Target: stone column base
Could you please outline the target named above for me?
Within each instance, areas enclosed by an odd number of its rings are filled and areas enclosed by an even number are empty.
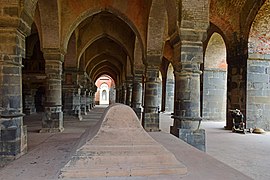
[[[153,132],[160,131],[159,126],[159,113],[154,112],[150,112],[148,113],[144,112],[143,115],[142,124],[144,128],[147,132]]]
[[[205,130],[203,129],[191,130],[193,129],[179,129],[179,138],[191,145],[195,147],[200,150],[205,152],[206,151],[205,140]]]
[[[64,130],[63,123],[63,112],[61,111],[61,107],[47,107],[44,114],[43,113],[42,122],[42,129],[38,132],[43,133],[49,133],[62,132]]]
[[[11,161],[12,161],[18,158],[27,152],[27,127],[22,125],[22,117],[16,117],[18,118],[6,119],[2,119],[0,120],[0,124],[1,128],[0,129],[0,167],[5,165]]]

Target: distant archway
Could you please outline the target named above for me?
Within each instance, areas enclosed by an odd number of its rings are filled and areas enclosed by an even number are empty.
[[[115,83],[113,79],[110,76],[106,75],[102,75],[96,80],[95,84],[97,87],[97,91],[95,95],[95,103],[98,105],[108,105],[114,103],[115,103],[116,96],[115,95]]]
[[[168,67],[167,73],[166,90],[166,94],[165,111],[168,112],[173,112],[174,106],[174,88],[175,80],[173,71],[174,71],[172,64],[170,63]]]
[[[226,119],[226,108],[227,86],[227,74],[226,51],[226,46],[221,34],[214,32],[210,38],[206,49],[204,62],[203,81],[203,99],[202,116],[204,120],[225,121]]]
[[[270,75],[269,71],[270,67],[270,12],[270,0],[266,0],[264,4],[259,11],[254,20],[251,27],[248,42],[248,49],[247,72],[247,91],[246,118],[246,122],[247,128],[262,128],[266,130],[270,130],[270,121],[269,117],[270,109],[269,110],[270,104],[269,83]]]
[[[101,92],[100,99],[100,105],[108,105],[109,103],[109,97],[108,99],[109,95],[109,89],[108,84],[104,83],[100,86],[100,90],[99,91]]]

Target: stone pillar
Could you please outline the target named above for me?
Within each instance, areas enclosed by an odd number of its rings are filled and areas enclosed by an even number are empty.
[[[201,75],[200,66],[203,61],[203,42],[207,32],[207,28],[209,27],[209,2],[206,0],[200,0],[196,1],[196,6],[188,0],[183,0],[178,2],[180,7],[179,11],[184,12],[193,12],[186,16],[181,16],[179,32],[179,34],[174,36],[170,40],[174,48],[174,61],[175,89],[174,120],[174,124],[170,132],[191,145],[205,152],[205,131],[199,128],[201,120],[200,97],[200,77]],[[199,11],[200,16],[197,15]]]
[[[158,87],[157,91],[158,97],[158,111],[160,112],[161,111],[162,103],[162,82],[160,78],[157,78]]]
[[[71,115],[76,117],[80,120],[82,120],[80,104],[80,97],[81,91],[79,86],[75,87],[72,85],[64,85],[63,88],[64,103],[63,105],[64,109],[63,110],[65,114]]]
[[[96,104],[95,101],[95,95],[97,91],[97,86],[94,84],[93,83],[92,90],[92,107],[94,108]]]
[[[143,126],[146,131],[159,131],[159,115],[158,108],[159,104],[158,97],[158,87],[159,83],[158,79],[159,71],[159,67],[157,66],[147,66],[146,73],[145,91],[144,109],[142,122]]]
[[[126,104],[127,90],[126,83],[123,83],[122,87],[121,96],[122,94],[121,99],[121,103]]]
[[[88,88],[86,91],[86,112],[89,112],[90,110],[90,102],[91,104],[90,99],[90,92]]]
[[[133,80],[133,84],[132,88],[133,86],[132,95],[132,107],[133,109],[137,115],[139,119],[141,119],[142,107],[142,72],[140,73],[135,73],[135,75]]]
[[[46,80],[46,91],[45,106],[45,110],[44,114],[42,118],[42,128],[39,132],[61,132],[64,130],[63,123],[62,101],[62,67],[62,66],[64,55],[57,50],[50,50],[52,49],[47,50],[45,49],[43,53],[44,53],[44,57],[46,62],[45,66]]]
[[[251,116],[247,115],[253,119],[248,122],[248,128],[252,127],[250,123],[252,123],[254,116],[261,120],[265,118],[262,117],[262,110],[265,114],[267,120],[268,118],[268,114],[266,110],[269,106],[266,102],[267,97],[263,96],[268,93],[267,86],[268,88],[268,79],[267,70],[266,70],[269,65],[265,62],[261,62],[256,59],[255,62],[256,62],[255,67],[251,64],[250,58],[246,61],[244,57],[232,58],[230,59],[234,59],[228,63],[228,81],[227,108],[228,110],[239,109],[244,115],[246,117],[246,106],[250,108],[251,107],[253,111]],[[225,128],[231,130],[233,125],[231,113],[227,110],[227,119]],[[261,102],[255,105],[253,103],[252,107],[249,100],[255,101],[261,98]],[[254,73],[249,73],[252,71],[256,71],[255,69],[259,70]],[[265,111],[261,109],[262,107],[266,107]],[[266,104],[260,104],[264,101]],[[260,75],[258,71],[262,71]],[[246,67],[248,62],[248,68]],[[259,110],[254,110],[258,108]],[[244,120],[247,120],[245,117]],[[256,90],[259,89],[259,91]]]
[[[126,105],[131,106],[132,96],[132,86],[131,82],[127,82],[126,86],[127,88],[126,104]]]
[[[35,96],[37,89],[31,89],[31,87],[27,88],[25,88],[23,89],[24,101],[23,112],[28,115],[29,115],[36,112],[35,103]]]
[[[120,103],[121,101],[121,89],[118,87],[114,88],[116,89],[116,103]]]
[[[84,89],[81,89],[81,100],[80,102],[81,106],[81,113],[85,115],[87,115],[86,102],[86,89],[82,88]]]
[[[94,105],[93,107],[93,92],[91,88],[89,90],[89,110],[93,109]]]
[[[0,148],[0,166],[23,155],[27,150],[27,134],[26,126],[23,125],[22,102],[22,58],[25,54],[25,36],[19,31],[15,28],[5,28],[0,28],[0,92]]]

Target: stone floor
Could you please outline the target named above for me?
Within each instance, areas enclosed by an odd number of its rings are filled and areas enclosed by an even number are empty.
[[[164,146],[175,155],[177,159],[187,166],[188,170],[188,174],[180,179],[256,179],[261,180],[266,179],[270,179],[270,135],[267,133],[263,135],[253,134],[237,134],[223,129],[225,123],[221,122],[203,122],[202,125],[206,130],[207,140],[207,151],[204,153],[188,145],[182,141],[167,133],[172,122],[170,114],[160,113],[160,127],[163,132],[149,133],[153,138]],[[71,155],[75,152],[74,145],[86,128],[95,124],[101,116],[104,108],[97,107],[84,117],[84,120],[80,121],[66,116],[64,125],[65,129],[63,133],[46,134],[48,133],[38,133],[41,123],[41,115],[37,114],[26,117],[24,122],[28,127],[28,153],[0,170],[0,180],[57,179],[59,171],[68,161]],[[168,176],[159,179],[171,179]]]

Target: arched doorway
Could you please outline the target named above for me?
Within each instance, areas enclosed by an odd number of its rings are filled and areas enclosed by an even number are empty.
[[[109,103],[109,89],[108,84],[104,83],[100,86],[100,90],[99,90],[101,94],[100,97],[100,105],[108,105]]]
[[[202,99],[203,103],[202,112],[202,116],[204,120],[225,121],[226,119],[226,108],[227,86],[227,74],[226,51],[226,46],[221,34],[214,32],[209,40],[205,53],[204,65],[203,78],[203,97]]]
[[[255,18],[252,24],[250,31],[248,42],[248,49],[247,72],[247,95],[246,120],[247,128],[262,128],[266,130],[270,130],[270,121],[269,117],[270,111],[270,92],[270,87],[269,83],[270,75],[270,12],[270,1],[267,0],[261,8]]]
[[[116,99],[115,87],[115,83],[113,79],[110,76],[106,75],[102,75],[97,79],[95,84],[97,87],[97,91],[95,95],[95,103],[98,105],[108,105],[114,103]]]
[[[165,111],[168,112],[173,112],[174,106],[174,87],[175,81],[173,72],[174,70],[172,64],[170,63],[168,67],[167,73],[166,90],[166,94]]]

